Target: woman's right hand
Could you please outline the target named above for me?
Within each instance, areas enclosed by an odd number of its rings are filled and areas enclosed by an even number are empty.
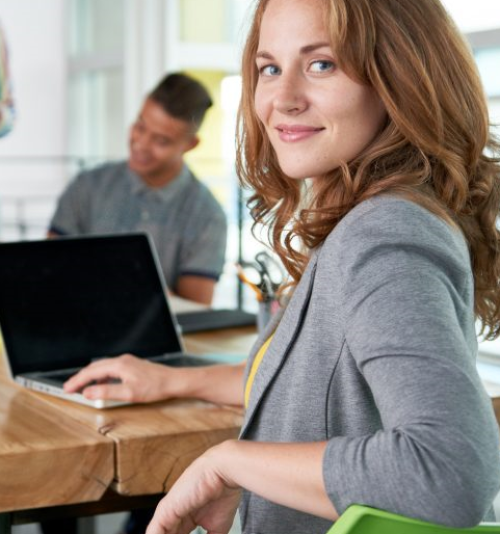
[[[158,505],[154,515],[147,529],[145,534],[189,534],[199,525],[209,532],[225,534],[230,530],[241,495],[240,487],[225,475],[224,469],[231,460],[233,447],[232,442],[228,441],[211,448],[189,465]]]
[[[139,358],[129,354],[117,357],[103,359],[94,362],[82,369],[64,384],[64,390],[69,393],[81,392],[88,399],[94,400],[100,399],[147,403],[172,398],[179,395],[181,391],[176,391],[176,386],[183,383],[182,375],[190,371],[180,368],[174,368]]]

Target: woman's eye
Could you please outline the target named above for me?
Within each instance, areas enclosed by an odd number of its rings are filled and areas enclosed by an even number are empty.
[[[260,68],[259,69],[259,74],[265,76],[275,76],[281,73],[280,69],[277,66],[273,65],[266,65]]]
[[[319,60],[311,63],[310,67],[310,71],[316,73],[332,72],[335,68],[335,65],[333,61],[323,60]]]

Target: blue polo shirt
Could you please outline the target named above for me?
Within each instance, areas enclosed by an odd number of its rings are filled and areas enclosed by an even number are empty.
[[[60,197],[55,213],[50,223],[50,231],[59,235],[81,235],[138,232],[146,232],[150,234],[156,247],[166,283],[174,291],[178,278],[184,275],[192,275],[218,279],[222,271],[225,255],[227,231],[226,217],[221,207],[207,187],[194,177],[186,165],[174,180],[162,188],[151,188],[129,169],[127,162],[105,164],[92,170],[83,172],[74,179]]]

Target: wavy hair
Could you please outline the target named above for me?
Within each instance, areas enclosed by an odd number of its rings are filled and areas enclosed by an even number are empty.
[[[326,22],[339,65],[354,81],[374,87],[388,112],[387,122],[375,140],[357,157],[315,180],[314,191],[303,207],[303,182],[289,178],[281,170],[273,149],[255,113],[254,96],[257,81],[256,54],[262,17],[269,0],[260,0],[257,4],[252,26],[244,50],[242,71],[243,89],[238,118],[237,149],[237,170],[242,186],[251,188],[253,193],[248,202],[255,224],[266,224],[269,229],[268,238],[296,284],[304,271],[309,257],[304,248],[311,250],[318,246],[353,207],[371,197],[385,193],[400,195],[417,203],[461,229],[469,246],[475,287],[475,313],[482,323],[482,332],[488,340],[500,336],[500,234],[495,226],[500,204],[500,146],[491,134],[486,99],[471,52],[439,0],[322,0]]]

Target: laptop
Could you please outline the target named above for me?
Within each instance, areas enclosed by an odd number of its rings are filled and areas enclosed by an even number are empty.
[[[184,351],[177,323],[167,301],[166,288],[153,244],[146,233],[76,237],[63,237],[49,240],[0,243],[0,327],[10,374],[13,379],[24,387],[99,408],[128,404],[120,401],[88,400],[80,393],[69,394],[64,391],[62,385],[74,373],[96,359],[128,353],[162,363],[175,366],[204,365],[212,363],[208,358],[187,355]]]

